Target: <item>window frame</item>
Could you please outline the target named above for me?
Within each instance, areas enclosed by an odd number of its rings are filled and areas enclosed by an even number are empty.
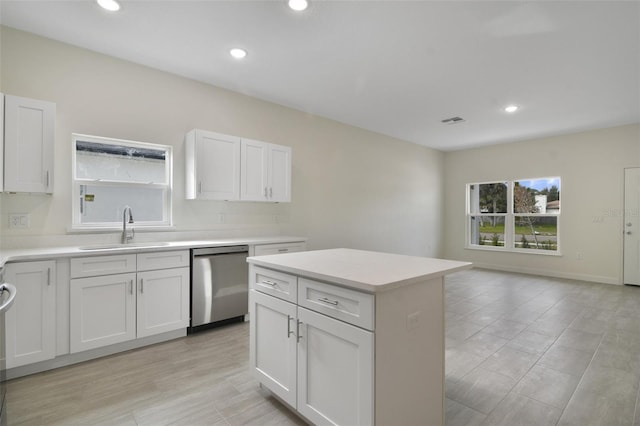
[[[167,145],[81,134],[72,133],[72,161],[71,174],[72,196],[71,200],[72,214],[71,231],[105,231],[122,230],[122,220],[111,222],[97,222],[81,223],[81,185],[130,188],[163,189],[165,194],[162,198],[162,220],[156,221],[144,221],[136,220],[134,226],[136,230],[168,230],[174,228],[172,219],[173,165],[173,146]],[[165,183],[149,183],[118,180],[77,178],[77,145],[78,141],[113,145],[128,146],[127,147],[157,150],[163,150],[166,156],[164,168]]]
[[[562,256],[561,247],[561,229],[562,203],[560,203],[560,208],[558,213],[516,213],[514,207],[514,190],[516,182],[541,180],[558,179],[560,193],[562,193],[562,177],[558,174],[557,176],[501,180],[467,183],[465,187],[465,248],[475,250],[532,254],[556,256]],[[556,218],[556,250],[552,250],[536,248],[524,248],[516,247],[515,237],[516,217],[523,217],[521,216],[542,217],[552,217]],[[471,192],[471,187],[475,185],[497,184],[500,183],[507,183],[507,213],[471,213],[472,209],[470,197]],[[472,234],[473,218],[482,217],[493,217],[491,216],[504,217],[504,245],[500,246],[476,244],[471,242]]]

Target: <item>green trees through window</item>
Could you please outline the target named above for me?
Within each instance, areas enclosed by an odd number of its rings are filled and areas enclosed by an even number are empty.
[[[560,214],[560,177],[553,177],[500,182],[467,184],[467,246],[472,248],[481,246],[518,251],[558,251],[559,243],[558,229]]]

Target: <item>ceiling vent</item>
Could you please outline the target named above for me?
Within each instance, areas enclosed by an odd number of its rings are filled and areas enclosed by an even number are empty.
[[[440,121],[442,122],[442,123],[451,125],[461,123],[466,121],[462,118],[457,116],[455,117],[448,118]]]

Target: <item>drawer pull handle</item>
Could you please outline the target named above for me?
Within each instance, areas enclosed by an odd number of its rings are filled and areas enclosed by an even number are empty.
[[[274,281],[268,280],[263,280],[262,279],[261,284],[269,285],[268,286],[274,287],[278,284]]]
[[[279,251],[277,252],[288,252],[289,249],[287,248],[282,248],[277,250]]]
[[[335,306],[337,306],[339,302],[336,300],[332,300],[325,297],[321,298],[319,298],[318,301]]]
[[[302,321],[298,320],[297,321],[296,327],[297,337],[297,343],[299,343],[302,337],[300,333],[300,325],[304,324],[303,323]]]
[[[289,315],[287,315],[288,320],[287,323],[287,338],[289,338],[293,333],[294,335],[293,331],[291,331],[290,323],[294,318]]]

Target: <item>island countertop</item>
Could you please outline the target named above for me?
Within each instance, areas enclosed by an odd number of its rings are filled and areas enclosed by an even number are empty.
[[[373,293],[377,293],[439,277],[455,272],[472,268],[472,263],[466,262],[384,253],[341,248],[261,256],[250,257],[246,260],[252,264],[310,278],[328,282],[351,288]]]

